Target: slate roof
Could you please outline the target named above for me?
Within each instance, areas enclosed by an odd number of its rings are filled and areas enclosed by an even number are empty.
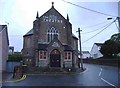
[[[89,55],[89,51],[82,51],[82,53],[88,53]]]
[[[102,46],[104,44],[102,43],[94,43],[98,46]]]
[[[72,32],[72,37],[76,39],[79,39],[73,34]]]
[[[88,51],[82,51],[83,54],[90,54],[90,52]],[[80,54],[80,51],[78,51],[78,54]]]
[[[71,46],[67,45],[63,45],[65,49],[64,51],[72,51],[73,50]]]
[[[47,50],[47,48],[48,44],[38,44],[38,49],[41,50]]]
[[[38,49],[41,50],[47,50],[47,46],[50,44],[38,44]],[[72,51],[73,50],[71,46],[67,45],[63,45],[65,49],[64,51]]]
[[[31,35],[33,35],[33,29],[32,29],[26,33],[23,37]]]

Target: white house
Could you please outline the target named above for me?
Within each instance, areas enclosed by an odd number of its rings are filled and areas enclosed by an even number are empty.
[[[6,62],[8,58],[8,50],[9,42],[8,38],[7,25],[0,25],[0,72],[5,71],[6,71]]]
[[[103,56],[100,51],[100,49],[103,44],[104,43],[94,43],[93,47],[92,48],[90,54],[91,52],[91,56],[94,60],[95,59],[102,57],[103,57]]]
[[[9,46],[9,54],[14,54],[14,47],[13,46]]]
[[[92,57],[91,56],[90,52],[88,51],[82,51],[82,58],[85,59]]]

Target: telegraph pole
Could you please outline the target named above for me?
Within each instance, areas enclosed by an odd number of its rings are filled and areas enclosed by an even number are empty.
[[[81,41],[81,35],[80,31],[83,31],[79,29],[81,28],[78,28],[78,29],[77,33],[78,31],[79,41],[80,53],[80,62],[78,64],[81,62],[81,65],[80,63],[81,67],[80,65],[81,69],[83,70],[83,65],[82,54]]]

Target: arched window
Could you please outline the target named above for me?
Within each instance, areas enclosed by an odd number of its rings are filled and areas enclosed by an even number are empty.
[[[48,42],[50,42],[54,39],[54,35],[57,34],[58,36],[58,32],[54,27],[50,27],[52,28],[48,29],[47,33],[48,37]]]

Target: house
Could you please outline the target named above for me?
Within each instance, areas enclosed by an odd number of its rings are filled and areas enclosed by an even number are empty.
[[[8,38],[7,25],[0,25],[0,71],[6,71],[6,62],[8,58],[8,50],[9,42]]]
[[[120,53],[118,53],[117,56],[120,56]]]
[[[94,43],[93,47],[92,48],[90,54],[91,52],[91,56],[94,60],[95,59],[102,57],[103,57],[103,56],[100,51],[100,49],[103,44],[104,43]]]
[[[27,33],[23,36],[24,40],[23,47],[22,51],[24,59],[25,59],[25,64],[27,64],[29,66],[46,67],[53,68],[57,67],[58,68],[69,68],[73,67],[77,68],[78,66],[78,39],[72,32],[72,25],[69,20],[69,16],[67,14],[67,18],[65,18],[55,9],[54,4],[52,1],[52,7],[45,13],[41,16],[39,17],[38,11],[37,14],[36,19],[33,23],[33,28]]]
[[[86,59],[91,57],[91,55],[89,51],[82,51],[82,59]],[[80,59],[80,51],[78,51],[78,56]]]
[[[82,51],[82,58],[85,59],[92,57],[91,56],[90,52],[88,51]]]
[[[14,54],[14,47],[13,46],[9,46],[9,54]]]

